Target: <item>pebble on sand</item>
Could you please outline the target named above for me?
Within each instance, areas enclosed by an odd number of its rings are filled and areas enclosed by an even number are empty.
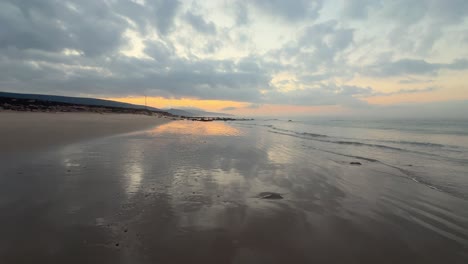
[[[259,198],[264,199],[283,199],[283,196],[281,194],[272,192],[263,192],[259,194]]]

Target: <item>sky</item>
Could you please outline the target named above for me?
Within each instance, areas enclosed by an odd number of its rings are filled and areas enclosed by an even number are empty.
[[[95,97],[142,104],[146,95],[148,105],[160,108],[195,108],[238,115],[407,115],[457,117],[468,111],[468,0],[237,0],[184,1],[166,0],[40,0],[0,0],[0,91]]]

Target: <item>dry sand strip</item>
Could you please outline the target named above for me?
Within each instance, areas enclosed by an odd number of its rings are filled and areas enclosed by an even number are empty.
[[[153,127],[171,121],[168,119],[160,117],[132,114],[108,114],[86,113],[42,113],[20,112],[0,112],[0,154],[3,154],[35,150],[78,142],[83,140],[140,130]]]

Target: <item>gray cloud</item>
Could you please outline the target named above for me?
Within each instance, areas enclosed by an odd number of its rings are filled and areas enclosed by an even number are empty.
[[[266,15],[275,20],[281,20],[282,22],[295,23],[307,20],[313,20],[319,17],[324,1],[322,0],[291,0],[287,1],[277,0],[238,0],[232,1],[226,1],[225,12],[233,13],[234,20],[237,26],[245,26],[249,24],[257,18],[259,14]]]
[[[366,102],[361,99],[362,98],[377,96],[389,96],[399,94],[409,94],[431,92],[439,89],[439,87],[428,87],[420,89],[401,89],[394,92],[380,92],[371,87],[364,87],[345,85],[323,85],[307,89],[282,92],[272,91],[263,97],[264,102],[285,103],[293,105],[339,105],[357,108],[368,108],[371,106]]]
[[[164,53],[159,53],[158,61],[141,60],[122,56],[114,57],[111,62],[97,61],[93,66],[81,67],[79,62],[75,64],[70,64],[65,67],[42,62],[34,64],[23,62],[4,60],[0,64],[0,86],[18,91],[30,91],[31,87],[29,80],[34,77],[34,88],[36,92],[70,93],[75,92],[104,96],[127,95],[139,95],[146,93],[153,95],[163,95],[169,97],[173,96],[177,97],[190,96],[208,99],[243,100],[244,101],[257,100],[260,94],[259,88],[268,89],[269,77],[263,74],[237,71],[237,64],[229,61],[190,61],[183,59],[169,57]],[[227,72],[219,71],[224,68],[233,69]]]
[[[439,118],[448,119],[460,119],[467,120],[466,113],[468,110],[468,101],[464,100],[453,100],[451,101],[423,103],[411,103],[382,106],[373,105],[366,109],[355,109],[355,113],[361,117],[366,117],[393,118],[397,117],[404,118],[410,118],[441,119]]]
[[[308,72],[313,72],[319,68],[325,66],[331,68],[336,71],[340,68],[337,66],[343,63],[340,55],[353,44],[353,30],[348,28],[342,27],[337,21],[333,20],[328,22],[318,23],[304,28],[301,32],[296,40],[288,43],[283,47],[274,53],[273,56],[278,57],[282,60],[295,62],[296,67],[301,67]],[[308,74],[310,76],[318,77],[325,74],[316,75]]]
[[[436,0],[414,0],[410,1],[400,0],[393,1],[375,0],[344,0],[342,7],[342,13],[345,17],[350,18],[364,20],[371,20],[366,23],[374,24],[370,21],[383,24],[383,28],[382,33],[388,32],[387,38],[391,47],[394,49],[398,48],[403,52],[409,52],[414,54],[427,55],[434,51],[434,47],[446,32],[447,26],[462,24],[468,13],[468,1],[462,0],[448,0],[444,1]],[[387,32],[385,28],[391,29]]]
[[[287,1],[279,0],[253,0],[248,2],[252,3],[255,6],[262,11],[270,13],[271,15],[278,16],[289,21],[295,21],[307,18],[311,18],[313,19],[317,18],[321,9],[323,4],[323,0],[291,0]]]
[[[378,1],[372,0],[344,0],[343,2],[342,13],[343,13],[345,17],[347,17],[355,19],[362,19],[367,18],[369,10],[369,9],[375,5],[379,5]]]
[[[370,12],[379,13],[379,15],[384,15],[383,18],[396,21],[407,25],[416,23],[423,19],[428,17],[432,19],[437,20],[442,23],[459,23],[466,16],[468,9],[468,2],[463,0],[447,0],[443,1],[435,0],[415,0],[411,1],[399,0],[395,1],[373,0],[345,0],[342,9],[343,14],[350,17],[358,19],[363,19],[367,18]]]
[[[366,67],[362,69],[362,73],[366,75],[381,77],[388,77],[406,75],[412,74],[417,75],[428,75],[435,76],[441,70],[447,69],[448,70],[464,70],[468,69],[468,60],[464,59],[455,60],[451,63],[429,63],[424,60],[408,59],[402,59],[397,61],[389,62],[385,62],[372,65]]]
[[[372,94],[373,89],[368,87],[346,86],[328,85],[320,85],[320,86],[299,90],[294,90],[285,92],[273,91],[266,93],[263,98],[264,102],[281,104],[302,105],[312,105],[316,106],[331,105],[341,105],[353,107],[363,107],[368,104],[357,97],[359,96]]]
[[[87,56],[95,56],[112,52],[122,44],[122,34],[127,24],[125,20],[114,14],[104,2],[85,0],[75,4],[63,1],[43,0],[45,1],[6,1],[0,2],[0,23],[3,28],[0,32],[0,48],[14,47],[21,50],[35,49],[53,52],[58,52],[66,48],[80,50]]]
[[[253,104],[249,104],[249,105],[245,107],[248,109],[257,109],[261,107],[262,105],[263,104],[251,103]]]
[[[233,4],[234,5],[233,7],[229,6],[228,9],[232,9],[233,8],[235,12],[235,18],[236,24],[240,26],[248,24],[250,21],[247,4],[241,1],[237,1]]]
[[[212,22],[206,22],[203,18],[202,16],[193,14],[194,13],[188,12],[184,15],[185,20],[196,30],[201,33],[210,34],[216,34],[216,27],[214,23]]]
[[[394,92],[386,92],[388,93],[374,91],[371,95],[374,96],[388,96],[400,94],[407,94],[422,93],[435,91],[440,89],[440,87],[431,86],[429,87],[418,89],[401,89]]]
[[[403,79],[398,82],[401,84],[407,84],[424,83],[431,83],[435,81],[431,79],[427,80],[418,79],[412,78],[405,78],[407,79]]]
[[[137,30],[143,32],[147,32],[154,28],[162,35],[166,35],[171,32],[174,26],[174,20],[180,8],[181,4],[178,0],[148,0],[144,1],[144,5],[138,4],[132,1],[124,0],[118,0],[111,2],[112,6],[111,7],[114,11],[133,22],[137,25]]]
[[[235,107],[224,107],[226,108],[222,108],[221,111],[232,111],[238,109]]]
[[[439,87],[432,86],[428,87],[420,89],[401,89],[396,92],[390,93],[386,93],[389,94],[404,94],[417,93],[430,92],[435,91],[440,89],[440,87]]]

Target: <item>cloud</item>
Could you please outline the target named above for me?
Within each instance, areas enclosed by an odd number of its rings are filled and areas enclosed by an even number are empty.
[[[243,25],[247,25],[250,21],[249,13],[247,4],[241,1],[235,1],[234,6],[232,7],[230,6],[229,5],[228,9],[232,9],[233,8],[235,13],[235,21],[237,25],[241,26]]]
[[[417,103],[416,102],[400,104],[380,106],[378,105],[373,105],[366,109],[355,109],[353,112],[361,117],[367,116],[367,117],[390,118],[406,118],[404,119],[413,118],[436,119],[459,119],[468,120],[465,113],[468,112],[468,101],[464,100],[449,100],[451,101],[439,102]]]
[[[451,63],[430,63],[424,60],[408,59],[402,59],[396,61],[380,63],[368,66],[362,69],[362,74],[379,77],[386,77],[410,75],[410,74],[419,75],[429,75],[433,76],[437,75],[440,70],[464,70],[468,69],[468,59],[460,59],[456,60]]]
[[[236,110],[239,108],[235,107],[225,107],[220,110],[222,111],[231,111]]]
[[[330,68],[337,66],[333,71],[337,70],[342,62],[341,56],[346,50],[352,46],[354,33],[353,29],[347,28],[341,25],[335,20],[331,20],[324,22],[315,24],[311,26],[307,26],[302,29],[296,39],[287,43],[282,47],[273,53],[274,56],[287,63],[306,71],[308,76],[314,76],[312,73],[316,72],[320,67],[324,66]],[[326,75],[323,73],[315,76]]]
[[[398,22],[406,25],[418,23],[420,20],[430,18],[446,24],[459,23],[466,16],[468,9],[468,5],[467,1],[461,0],[448,0],[444,1],[434,0],[414,0],[409,2],[404,0],[388,1],[362,0],[343,0],[342,11],[343,14],[349,17],[357,19],[366,19],[370,13],[374,14],[382,18]]]
[[[52,64],[40,62],[34,64],[22,62],[11,62],[0,63],[0,85],[14,85],[17,91],[27,91],[31,89],[28,80],[35,75],[34,88],[36,92],[51,92],[70,93],[78,91],[82,94],[94,94],[102,96],[123,95],[140,95],[144,93],[155,96],[178,97],[195,97],[207,99],[215,99],[249,101],[258,99],[260,95],[259,88],[269,88],[269,79],[266,75],[250,72],[230,71],[226,72],[219,70],[224,68],[226,63],[229,67],[235,68],[237,64],[227,61],[212,61],[206,60],[190,61],[182,59],[176,59],[165,57],[158,57],[158,62],[137,59],[121,56],[113,59],[112,63],[103,68],[102,61],[93,66],[82,67],[78,64],[56,66]]]
[[[406,94],[423,93],[435,91],[440,89],[440,87],[436,87],[432,86],[430,87],[428,87],[420,89],[400,89],[396,91],[392,92],[374,92],[373,91],[372,96],[388,96],[400,94]]]
[[[251,3],[257,8],[274,16],[278,16],[286,20],[291,21],[295,21],[307,18],[311,18],[314,19],[318,16],[323,4],[323,0],[291,0],[287,1],[277,0],[252,0]]]
[[[162,35],[167,35],[173,30],[175,17],[176,17],[181,7],[181,2],[177,0],[154,0],[140,1],[143,3],[139,5],[136,1],[114,0],[109,8],[118,14],[136,25],[137,30],[144,33],[149,32],[154,28]],[[93,0],[86,0],[91,1]]]
[[[208,34],[216,34],[216,27],[214,23],[205,21],[202,16],[196,15],[190,12],[187,12],[184,17],[187,22],[197,31],[201,33]]]
[[[125,20],[110,11],[109,7],[105,2],[84,0],[78,5],[63,1],[44,0],[39,2],[35,1],[4,1],[0,3],[0,23],[3,28],[0,32],[0,48],[9,48],[13,47],[22,50],[34,49],[52,52],[59,52],[66,48],[81,51],[86,56],[96,56],[115,51],[122,43],[122,34],[127,24]]]
[[[468,13],[468,2],[463,0],[449,0],[445,1],[433,0],[419,0],[407,1],[403,0],[389,1],[357,0],[343,0],[342,13],[345,17],[360,20],[373,27],[376,25],[380,25],[382,35],[388,33],[387,38],[393,49],[397,48],[412,54],[421,54],[426,55],[433,52],[434,47],[444,36],[449,26],[462,24]]]
[[[326,85],[321,85],[317,87],[310,87],[305,89],[286,91],[271,91],[263,95],[262,99],[262,103],[279,104],[302,105],[318,106],[333,105],[340,105],[352,107],[362,107],[368,104],[359,98],[359,96],[370,95],[373,93],[373,89],[369,87],[348,86]]]
[[[402,84],[407,84],[424,83],[431,83],[435,81],[433,79],[425,80],[418,79],[412,78],[406,78],[408,79],[399,80],[399,83]]]
[[[253,103],[254,104],[250,104],[245,107],[245,108],[250,109],[257,109],[261,107],[262,105],[263,104],[259,104]]]
[[[369,9],[375,5],[379,5],[378,1],[372,0],[345,0],[343,1],[342,12],[346,18],[347,17],[355,19],[363,19],[368,17],[368,15]]]

